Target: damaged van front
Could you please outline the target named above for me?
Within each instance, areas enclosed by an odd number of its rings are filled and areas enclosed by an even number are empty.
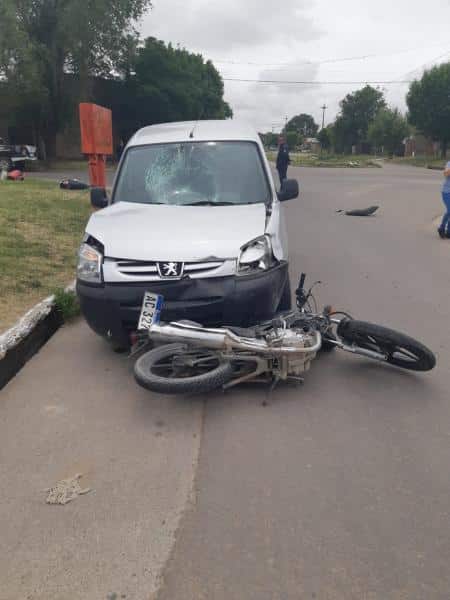
[[[136,331],[144,293],[148,291],[164,296],[164,308],[161,318],[165,321],[187,319],[209,325],[229,324],[248,325],[273,316],[278,310],[290,308],[287,242],[280,201],[298,196],[298,184],[288,180],[278,194],[258,134],[249,127],[232,121],[201,121],[197,123],[177,123],[148,127],[139,131],[128,144],[121,161],[110,200],[104,190],[92,189],[92,202],[99,210],[90,218],[79,254],[77,277],[77,289],[83,314],[93,330],[121,346],[129,346],[130,334]]]

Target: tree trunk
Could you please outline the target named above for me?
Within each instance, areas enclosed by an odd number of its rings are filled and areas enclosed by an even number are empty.
[[[48,128],[45,134],[44,141],[45,139],[45,147],[46,151],[47,159],[52,159],[56,158],[56,139],[57,135],[53,128]]]
[[[447,157],[447,152],[448,142],[447,140],[443,140],[441,143],[441,158],[444,159]]]
[[[38,150],[38,155],[41,160],[45,162],[47,161],[47,153],[45,141],[41,135],[39,135],[38,138],[37,146]]]

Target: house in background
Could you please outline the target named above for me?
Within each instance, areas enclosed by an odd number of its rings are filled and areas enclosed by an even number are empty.
[[[424,156],[436,157],[440,156],[440,143],[432,140],[421,134],[415,133],[404,140],[405,152],[405,157]]]
[[[321,149],[321,145],[318,139],[309,137],[310,138],[305,138],[301,148],[304,151],[315,153],[319,153]]]

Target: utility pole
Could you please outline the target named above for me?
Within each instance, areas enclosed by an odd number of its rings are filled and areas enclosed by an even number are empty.
[[[324,129],[325,117],[325,112],[328,107],[324,104],[321,108],[323,112],[322,121],[322,129]]]

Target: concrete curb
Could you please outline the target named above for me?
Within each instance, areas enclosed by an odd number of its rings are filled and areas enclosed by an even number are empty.
[[[12,327],[0,336],[0,390],[4,387],[53,335],[63,323],[63,317],[57,310],[54,303],[54,296],[49,296],[31,309]],[[67,287],[65,291],[75,291],[75,283]]]

